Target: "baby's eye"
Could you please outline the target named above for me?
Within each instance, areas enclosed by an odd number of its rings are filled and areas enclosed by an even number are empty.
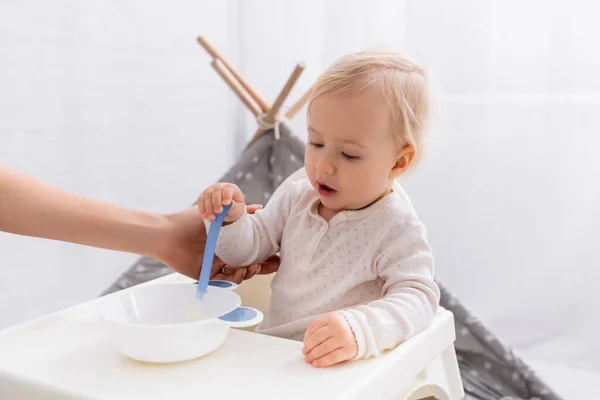
[[[323,146],[323,144],[317,143],[310,141],[309,140],[309,144],[317,148],[322,148]]]
[[[353,156],[346,153],[342,152],[342,155],[346,158],[350,160],[356,160],[360,158],[359,156]]]

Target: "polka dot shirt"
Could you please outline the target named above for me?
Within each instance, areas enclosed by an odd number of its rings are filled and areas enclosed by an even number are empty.
[[[424,226],[418,219],[405,193],[396,190],[363,210],[340,212],[328,221],[318,215],[319,196],[306,179],[292,183],[289,188],[270,200],[266,207],[252,215],[245,214],[237,221],[222,228],[216,253],[224,261],[233,266],[247,266],[280,252],[281,265],[271,285],[272,295],[264,320],[257,328],[258,332],[302,341],[304,333],[311,321],[329,312],[341,310],[356,336],[359,349],[356,359],[376,356],[386,349],[392,349],[406,339],[430,325],[437,310],[440,294],[433,277],[434,265]]]

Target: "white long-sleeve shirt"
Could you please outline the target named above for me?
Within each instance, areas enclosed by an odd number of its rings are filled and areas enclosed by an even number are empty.
[[[357,358],[377,356],[384,350],[393,348],[411,336],[429,326],[437,310],[440,293],[433,279],[434,262],[423,225],[419,220],[404,192],[395,190],[372,205],[362,210],[340,212],[328,222],[317,213],[319,198],[307,179],[292,183],[284,192],[272,198],[265,208],[251,215],[245,213],[239,220],[222,228],[215,253],[230,266],[244,266],[263,260],[280,251],[281,265],[271,284],[272,295],[262,323],[256,328],[256,332],[302,341],[306,329],[313,320],[326,313],[338,310],[342,311],[355,335],[358,345]]]

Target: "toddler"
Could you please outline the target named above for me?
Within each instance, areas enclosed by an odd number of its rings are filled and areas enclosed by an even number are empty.
[[[256,328],[256,332],[304,341],[303,353],[306,361],[316,367],[323,367],[349,360],[372,357],[394,347],[430,325],[437,310],[440,293],[433,276],[434,262],[424,228],[404,191],[394,189],[393,182],[413,165],[420,151],[427,116],[428,100],[425,74],[419,66],[398,54],[390,52],[361,52],[341,58],[318,78],[308,105],[308,140],[305,158],[305,168],[308,179],[292,183],[289,188],[269,201],[265,208],[250,216],[246,211],[243,195],[237,186],[227,183],[212,185],[199,196],[198,205],[203,218],[212,222],[224,205],[232,204],[219,237],[216,254],[232,267],[254,264],[280,251],[281,265],[271,284],[272,297],[262,323]]]

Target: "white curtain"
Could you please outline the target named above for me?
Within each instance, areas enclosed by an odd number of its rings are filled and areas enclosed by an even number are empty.
[[[297,61],[306,61],[307,67],[287,105],[292,104],[331,61],[350,51],[385,46],[404,51],[421,61],[433,73],[436,93],[436,113],[427,156],[413,174],[403,181],[428,229],[437,259],[437,276],[504,340],[536,358],[600,370],[600,320],[594,304],[600,277],[600,253],[596,249],[600,217],[600,76],[598,7],[586,2],[538,1],[483,2],[477,1],[331,1],[285,2],[266,0],[231,3],[236,22],[229,27],[236,40],[236,64],[265,98],[272,102]],[[242,105],[238,109],[240,134],[247,139],[256,125]],[[296,134],[305,138],[305,113],[291,121]]]

